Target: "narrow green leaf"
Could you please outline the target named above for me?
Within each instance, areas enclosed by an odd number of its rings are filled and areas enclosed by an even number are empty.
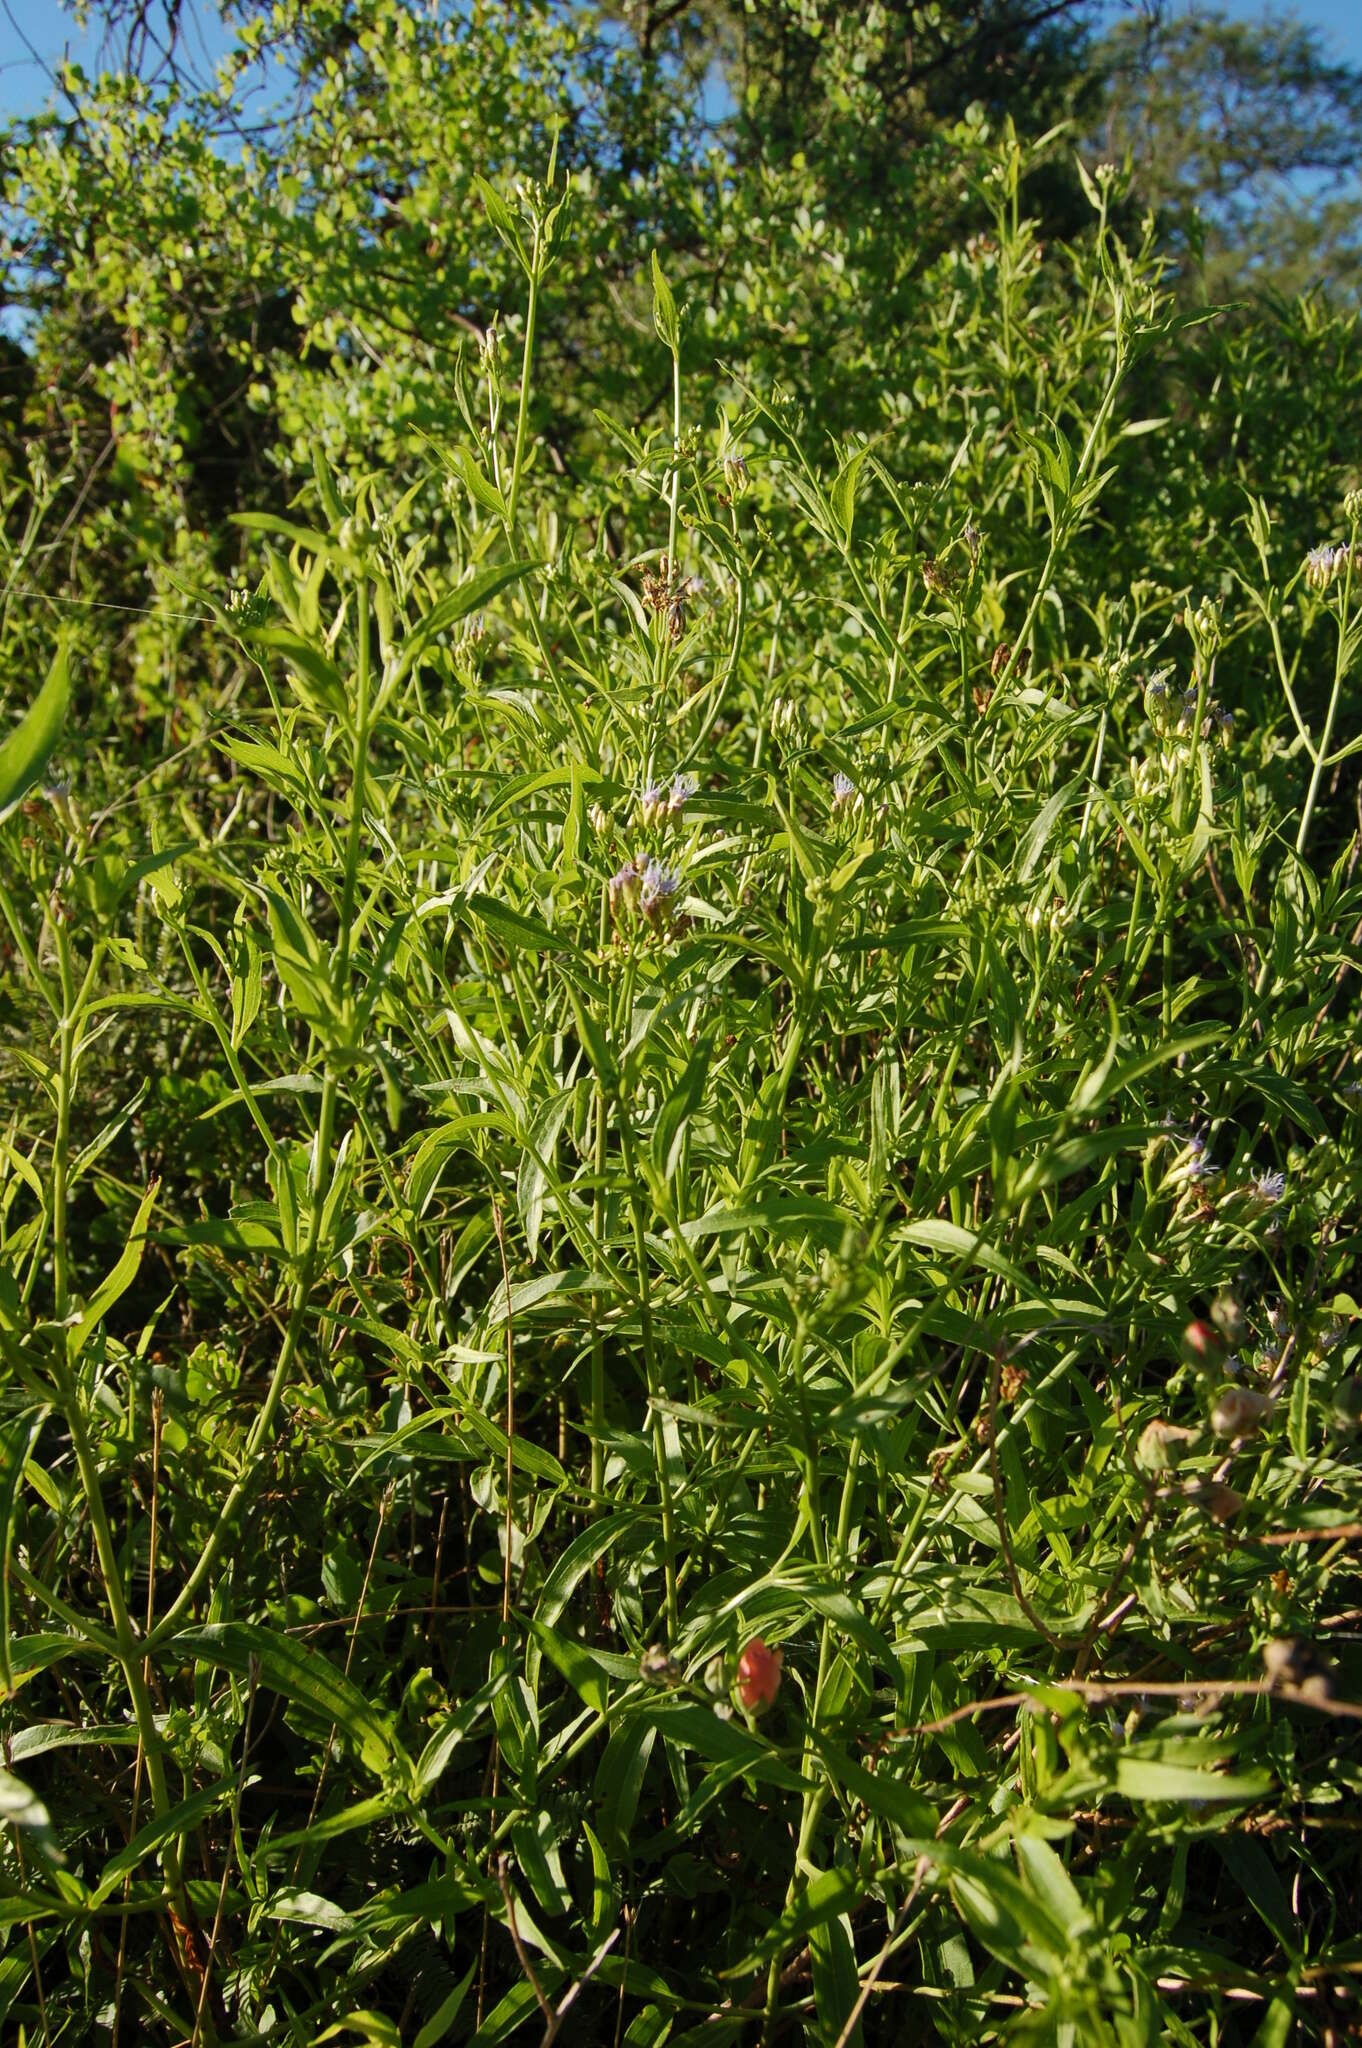
[[[147,1219],[160,1187],[159,1180],[153,1180],[148,1186],[140,1202],[123,1251],[113,1268],[96,1290],[70,1333],[69,1344],[72,1355],[76,1355],[131,1284],[139,1270],[147,1238]]]
[[[552,1663],[588,1706],[600,1714],[607,1710],[608,1682],[605,1673],[584,1647],[556,1631],[539,1619],[531,1617],[531,1626],[536,1638]]]
[[[1136,1802],[1237,1802],[1257,1800],[1271,1791],[1275,1779],[1268,1772],[1225,1774],[1181,1764],[1123,1756],[1116,1760],[1116,1789],[1124,1796]]]
[[[7,1696],[15,1689],[10,1653],[9,1567],[19,1492],[23,1471],[49,1410],[44,1406],[18,1416],[0,1435],[0,1697]]]
[[[244,1622],[211,1623],[181,1631],[165,1646],[164,1655],[200,1660],[249,1678],[253,1665],[258,1668],[260,1682],[338,1730],[352,1742],[368,1769],[384,1776],[395,1762],[410,1770],[410,1764],[394,1738],[386,1719],[372,1707],[363,1694],[319,1651],[262,1626]]]
[[[658,337],[674,355],[679,350],[679,323],[675,299],[664,275],[655,249],[651,256],[651,270],[653,293],[653,321]]]
[[[63,638],[39,694],[24,716],[0,744],[0,822],[9,815],[41,776],[61,734],[69,699],[69,649]]]

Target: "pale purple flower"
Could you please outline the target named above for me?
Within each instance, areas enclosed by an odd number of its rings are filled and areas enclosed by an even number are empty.
[[[642,889],[645,908],[650,901],[669,898],[680,888],[680,877],[653,857],[648,862],[642,873]]]
[[[856,793],[856,786],[852,779],[840,770],[833,775],[832,785],[834,809],[842,809],[854,800]]]
[[[1254,1203],[1265,1208],[1274,1206],[1282,1200],[1286,1191],[1286,1176],[1282,1171],[1273,1170],[1252,1178],[1248,1191]]]
[[[1207,1141],[1202,1135],[1194,1133],[1189,1142],[1189,1149],[1192,1156],[1186,1171],[1187,1179],[1199,1184],[1218,1179],[1221,1168],[1210,1158]]]
[[[674,815],[680,815],[686,802],[694,795],[697,787],[696,778],[689,774],[678,774],[673,780],[668,800],[668,810]]]
[[[1305,579],[1308,587],[1318,590],[1324,590],[1335,572],[1335,550],[1330,544],[1321,544],[1308,551],[1305,561]]]
[[[640,811],[644,826],[652,826],[658,823],[667,812],[669,794],[665,785],[656,781],[648,781],[640,796]]]
[[[680,877],[655,859],[650,859],[642,873],[640,906],[644,915],[651,921],[664,920],[670,916],[671,899],[680,888]]]

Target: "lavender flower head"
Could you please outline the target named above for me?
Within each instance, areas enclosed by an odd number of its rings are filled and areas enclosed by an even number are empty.
[[[669,795],[667,788],[658,781],[650,781],[645,785],[639,800],[642,820],[645,826],[656,825],[667,812]]]
[[[1187,1180],[1195,1184],[1203,1184],[1218,1179],[1221,1168],[1210,1158],[1207,1141],[1202,1135],[1195,1133],[1190,1138],[1188,1148],[1190,1157],[1185,1174]]]
[[[855,784],[849,776],[839,770],[833,776],[832,785],[834,810],[840,810],[853,802],[857,793]]]
[[[1305,562],[1305,578],[1307,586],[1312,589],[1321,590],[1327,587],[1335,571],[1336,561],[1333,545],[1321,544],[1308,551]]]
[[[1280,1171],[1274,1170],[1254,1177],[1249,1184],[1248,1192],[1255,1205],[1265,1208],[1272,1207],[1281,1202],[1286,1192],[1286,1175]]]
[[[683,811],[685,803],[695,794],[697,785],[695,776],[688,774],[678,774],[673,780],[666,807],[672,815],[678,815]]]
[[[680,888],[680,877],[655,859],[650,859],[642,872],[640,906],[645,917],[654,922],[666,920],[670,915],[670,900]]]

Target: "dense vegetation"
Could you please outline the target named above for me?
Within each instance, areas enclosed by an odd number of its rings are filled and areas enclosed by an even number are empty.
[[[241,75],[196,87],[169,59],[66,85],[70,102],[10,138],[1,636],[9,713],[0,732],[0,2031],[17,2041],[745,2042],[1344,2040],[1358,2015],[1360,1197],[1362,334],[1340,294],[1205,303],[1183,214],[1089,149],[1106,88],[1076,9],[978,5],[954,44],[931,9],[781,5],[743,37],[741,10],[306,3],[239,14]],[[1060,124],[1027,137],[1005,112],[1016,79]],[[277,54],[288,97],[257,105],[242,83]],[[719,63],[733,99],[720,134],[705,129]]]

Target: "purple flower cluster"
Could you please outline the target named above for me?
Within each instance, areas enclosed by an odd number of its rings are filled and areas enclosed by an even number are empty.
[[[653,929],[663,931],[670,930],[675,914],[675,899],[681,887],[681,877],[653,857],[626,862],[610,879],[608,889],[610,909],[618,921],[624,914],[641,914]]]

